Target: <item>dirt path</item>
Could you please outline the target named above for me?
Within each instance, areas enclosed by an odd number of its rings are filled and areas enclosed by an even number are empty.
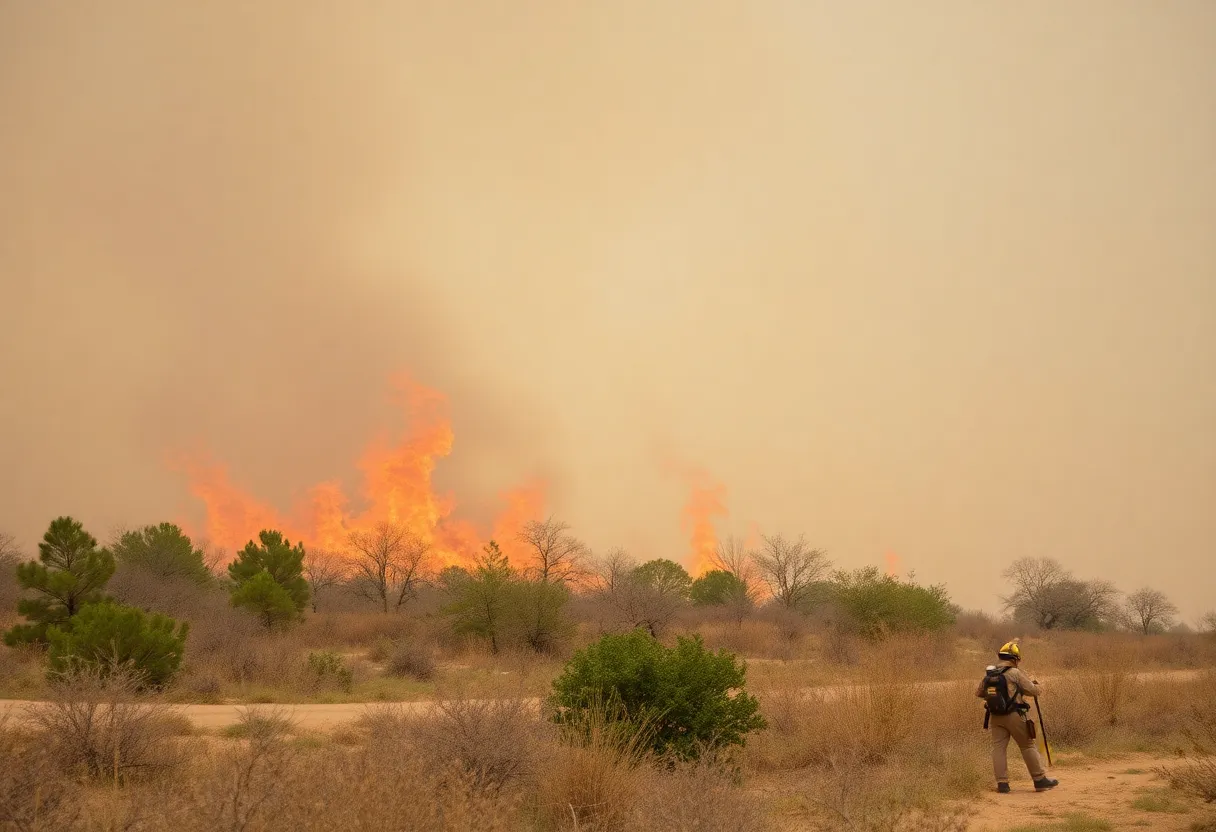
[[[255,705],[235,704],[208,705],[197,704],[172,706],[187,717],[199,728],[207,730],[221,729],[238,722],[243,711],[251,707],[255,707],[288,715],[304,730],[329,730],[358,717],[369,706],[389,703],[289,704]],[[1180,670],[1139,673],[1131,677],[1139,679],[1166,679],[1179,682],[1188,681],[1198,677],[1199,671]],[[0,720],[9,715],[15,720],[22,719],[26,706],[37,703],[21,700],[0,700]],[[802,693],[822,695],[830,700],[849,690],[861,688],[866,686],[834,685],[804,688]],[[940,680],[922,683],[921,687],[928,691],[953,687],[972,680]],[[421,713],[434,704],[434,700],[420,700],[393,704],[410,711]],[[1056,677],[1044,676],[1042,680],[1048,687]],[[534,705],[539,703],[538,699],[525,700]]]
[[[1011,781],[1012,793],[1005,795],[989,792],[973,804],[971,832],[1001,832],[1017,826],[1035,826],[1059,822],[1071,814],[1106,820],[1113,829],[1150,829],[1156,832],[1183,832],[1199,815],[1198,807],[1179,798],[1176,793],[1166,795],[1158,805],[1173,811],[1147,811],[1132,804],[1138,799],[1152,798],[1163,794],[1164,783],[1152,770],[1167,760],[1143,754],[1130,754],[1107,760],[1082,757],[1060,760],[1048,773],[1061,783],[1053,790],[1036,794],[1024,770],[1020,772],[1022,779]],[[1011,777],[1016,775],[1014,766],[1022,761],[1014,751],[1010,756]]]

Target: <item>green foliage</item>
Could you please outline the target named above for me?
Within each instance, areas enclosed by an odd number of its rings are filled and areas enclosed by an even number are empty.
[[[39,593],[38,597],[20,599],[16,609],[31,623],[15,626],[5,634],[4,641],[11,646],[26,643],[46,644],[48,628],[54,626],[63,627],[88,604],[103,600],[102,591],[115,570],[115,561],[110,553],[98,547],[96,539],[86,532],[80,522],[65,516],[52,521],[39,546],[39,560],[18,565],[16,571],[18,581],[23,589]]]
[[[725,604],[741,596],[746,590],[744,584],[733,574],[724,570],[714,570],[704,573],[692,582],[689,592],[689,597],[694,605],[703,606]]]
[[[321,687],[333,685],[346,692],[350,692],[353,684],[353,672],[345,664],[342,657],[338,653],[331,651],[310,652],[307,659],[309,671],[315,676],[314,680],[317,686]]]
[[[915,583],[910,579],[906,582],[880,572],[877,567],[871,566],[851,572],[837,572],[833,579],[835,601],[848,616],[853,627],[863,636],[877,640],[891,633],[936,631],[954,624],[955,612],[943,585],[924,587]]]
[[[603,706],[611,722],[627,726],[645,737],[654,751],[688,759],[697,758],[702,748],[744,744],[746,733],[766,727],[757,699],[745,692],[746,664],[722,649],[715,654],[706,650],[700,636],[678,639],[675,648],[667,648],[642,630],[626,634],[605,636],[574,655],[554,683],[549,703],[555,710],[554,721],[568,725],[585,724],[589,714]]]
[[[254,612],[268,629],[285,625],[293,621],[299,616],[300,612],[291,596],[281,585],[277,583],[268,571],[262,570],[235,587],[231,597],[231,604],[236,607],[245,607]]]
[[[520,636],[526,644],[538,653],[553,653],[561,642],[572,634],[574,626],[564,612],[571,593],[564,583],[550,583],[539,580],[529,580],[515,583],[508,593],[510,619],[518,622]]]
[[[142,610],[108,601],[86,605],[70,622],[70,627],[50,626],[47,633],[50,642],[49,667],[52,675],[65,673],[81,663],[104,674],[116,668],[129,667],[139,674],[143,686],[160,687],[168,683],[180,666],[190,625],[159,614],[146,615]]]
[[[154,526],[150,525],[141,529],[124,533],[112,547],[111,551],[117,562],[138,567],[161,578],[182,578],[203,586],[210,585],[215,578],[205,564],[202,551],[195,548],[190,538],[176,525],[169,523],[162,523]]]
[[[492,652],[497,653],[509,644],[525,644],[538,652],[549,652],[571,631],[571,625],[564,612],[570,591],[561,583],[524,579],[511,565],[495,541],[491,541],[476,558],[472,570],[449,568],[442,573],[441,582],[452,599],[441,611],[450,618],[454,633],[486,639]]]
[[[259,533],[260,546],[251,541],[238,553],[237,558],[227,569],[234,584],[232,604],[251,606],[261,615],[268,624],[290,620],[281,614],[285,607],[282,600],[285,593],[297,615],[307,607],[311,589],[303,574],[304,546],[298,542],[295,547],[278,531],[264,530]],[[261,574],[266,574],[284,593],[277,593],[268,588]],[[259,585],[251,589],[245,586],[256,579]]]
[[[680,565],[668,559],[655,559],[640,565],[633,570],[633,576],[641,585],[654,589],[662,594],[688,598],[692,583],[692,579],[686,570]]]
[[[472,572],[454,566],[444,571],[441,579],[454,600],[443,608],[443,612],[451,617],[453,629],[456,633],[476,636],[488,640],[492,652],[498,653],[502,646],[510,612],[512,587],[518,582],[515,573],[496,542],[492,540],[476,558]]]

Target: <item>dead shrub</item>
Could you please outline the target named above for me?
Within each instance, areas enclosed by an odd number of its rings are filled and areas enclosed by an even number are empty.
[[[1091,743],[1099,733],[1103,722],[1102,715],[1094,706],[1093,698],[1082,679],[1062,679],[1045,691],[1040,704],[1047,734],[1052,743],[1079,748]]]
[[[467,787],[476,791],[498,792],[512,785],[532,782],[542,753],[542,743],[545,732],[536,713],[526,701],[518,699],[483,700],[457,698],[434,703],[425,713],[417,714],[399,705],[372,706],[360,717],[358,725],[370,736],[372,744],[387,742],[411,747],[415,755],[426,761],[430,770],[436,771],[453,764]]]
[[[722,765],[703,758],[697,762],[678,765],[669,770],[653,771],[639,782],[634,813],[623,827],[630,832],[647,832],[658,829],[674,832],[761,832],[772,828],[763,807],[755,796],[744,792]]]
[[[183,751],[172,740],[181,730],[181,723],[172,707],[139,696],[139,674],[122,666],[106,668],[79,666],[56,677],[51,686],[50,700],[29,707],[29,718],[66,772],[78,773],[91,778],[110,778],[123,783],[133,777],[150,775],[178,765]]]
[[[915,793],[909,794],[905,781],[910,772],[895,770],[875,770],[851,749],[831,757],[804,794],[811,818],[816,824],[813,828],[828,830],[846,829],[861,832],[962,832],[968,828],[968,821],[962,809],[946,809],[930,804],[924,805]]]
[[[407,640],[395,643],[387,659],[385,672],[393,676],[411,678],[418,681],[430,681],[436,676],[436,664],[431,649],[414,641]]]
[[[76,819],[80,810],[76,786],[63,775],[53,749],[36,733],[11,727],[9,717],[0,717],[0,798],[0,829],[24,832],[28,830],[69,828]]]
[[[602,708],[590,708],[580,724],[563,728],[561,744],[552,750],[547,760],[549,765],[539,778],[538,803],[543,816],[550,824],[559,828],[596,832],[624,829],[638,809],[640,792],[649,774],[643,767],[647,759],[644,733],[621,730],[621,725],[608,720]]]
[[[861,662],[862,648],[862,643],[860,638],[843,627],[835,626],[829,626],[825,632],[823,638],[823,649],[825,658],[832,663],[840,666],[849,667],[857,666]]]
[[[1189,724],[1184,732],[1191,745],[1181,764],[1157,769],[1172,788],[1210,803],[1216,802],[1216,716],[1211,709],[1209,701],[1192,704],[1189,714]]]

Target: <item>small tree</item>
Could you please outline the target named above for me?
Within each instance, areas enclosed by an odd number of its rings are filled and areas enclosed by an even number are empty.
[[[67,673],[79,664],[87,665],[104,674],[119,668],[129,668],[136,672],[144,687],[162,687],[169,682],[180,666],[189,629],[188,622],[177,623],[174,619],[158,614],[147,615],[139,609],[107,601],[87,605],[75,616],[68,631],[53,625],[46,631],[50,642],[49,668],[52,675]]]
[[[695,606],[704,606],[725,605],[746,592],[746,588],[741,581],[730,572],[716,568],[703,574],[694,580],[690,588],[690,599]]]
[[[303,564],[303,574],[309,585],[312,611],[317,612],[317,599],[321,593],[340,584],[347,570],[344,561],[335,553],[323,550],[310,549],[306,552]]]
[[[234,607],[244,607],[255,613],[264,626],[268,629],[286,625],[298,618],[300,611],[288,591],[276,581],[269,572],[264,569],[235,587],[231,597],[231,602]]]
[[[745,692],[746,664],[724,650],[713,654],[705,649],[700,636],[678,639],[676,648],[667,648],[641,630],[626,634],[606,636],[575,654],[555,681],[548,701],[557,723],[574,726],[583,725],[594,708],[606,707],[608,720],[644,735],[655,752],[687,759],[697,758],[703,748],[745,744],[745,734],[766,727],[757,699]]]
[[[214,577],[205,560],[204,552],[196,547],[177,525],[170,523],[163,523],[154,526],[150,525],[141,529],[124,533],[110,548],[117,562],[138,567],[160,578],[184,578],[202,586],[210,585],[214,581]]]
[[[68,621],[80,612],[84,606],[103,599],[102,591],[115,569],[115,561],[110,553],[98,547],[96,539],[85,531],[81,523],[66,515],[53,520],[39,545],[39,560],[18,565],[16,569],[18,581],[23,589],[39,593],[38,597],[19,600],[17,609],[30,623],[14,627],[5,634],[5,643],[11,646],[24,643],[47,643],[47,628],[55,624],[65,629]]]
[[[690,590],[692,579],[686,570],[680,565],[668,559],[655,559],[638,566],[634,571],[633,578],[643,586],[652,589],[661,595],[679,598],[687,598]]]
[[[233,604],[252,606],[260,612],[271,612],[276,620],[280,619],[279,611],[283,610],[282,597],[266,588],[264,578],[257,577],[264,572],[284,591],[298,615],[307,607],[310,594],[308,582],[303,575],[304,546],[298,543],[294,546],[278,531],[264,530],[259,534],[260,546],[251,541],[239,552],[235,561],[228,566],[228,572],[234,584],[232,599]],[[244,586],[255,579],[259,580],[259,586],[252,590],[246,590]]]
[[[565,609],[570,597],[570,591],[564,583],[548,583],[536,578],[516,582],[509,590],[511,616],[518,625],[518,631],[524,642],[537,653],[551,654],[556,651],[559,644],[573,633],[573,624],[566,615]]]
[[[585,562],[589,554],[586,546],[569,532],[569,525],[550,518],[544,521],[529,521],[523,528],[518,537],[526,545],[533,563],[525,569],[528,576],[542,583],[555,583],[576,582],[587,575]]]
[[[753,556],[763,578],[776,601],[788,608],[803,609],[812,598],[814,585],[829,571],[830,563],[824,551],[811,548],[802,535],[794,542],[778,536],[763,536],[763,549]]]
[[[1178,609],[1163,592],[1145,587],[1128,595],[1125,604],[1125,613],[1131,625],[1146,635],[1155,632],[1163,632],[1173,626],[1177,619]]]
[[[391,608],[398,610],[416,594],[417,588],[424,578],[425,560],[430,548],[404,525],[384,522],[369,530],[352,533],[350,538],[354,553],[353,566],[356,577],[354,587],[358,594],[381,605],[383,612],[387,614]]]
[[[598,594],[613,611],[618,620],[630,629],[645,627],[650,634],[656,636],[667,627],[682,606],[686,604],[691,581],[686,571],[677,563],[664,559],[653,560],[639,566],[621,550],[614,550],[601,562]]]
[[[515,573],[496,542],[491,540],[476,558],[472,572],[457,568],[449,568],[442,573],[442,582],[453,599],[444,609],[444,613],[451,617],[454,631],[460,634],[471,634],[488,640],[492,653],[497,654],[500,650],[510,613],[512,588],[517,581]]]

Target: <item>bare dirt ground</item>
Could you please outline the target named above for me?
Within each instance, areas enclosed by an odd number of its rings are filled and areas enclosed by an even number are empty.
[[[1037,794],[1025,772],[1020,772],[1023,779],[1011,781],[1012,793],[1005,795],[990,791],[973,804],[971,832],[1001,832],[1017,826],[1034,826],[1059,822],[1071,814],[1083,814],[1087,817],[1106,820],[1113,829],[1149,829],[1161,832],[1187,831],[1198,815],[1197,807],[1176,797],[1172,798],[1174,811],[1145,811],[1132,805],[1136,800],[1163,788],[1163,782],[1152,770],[1166,761],[1162,758],[1144,754],[1129,754],[1106,760],[1095,760],[1086,756],[1049,768],[1049,775],[1061,782],[1056,789]],[[1011,778],[1021,760],[1015,751],[1010,757]]]

